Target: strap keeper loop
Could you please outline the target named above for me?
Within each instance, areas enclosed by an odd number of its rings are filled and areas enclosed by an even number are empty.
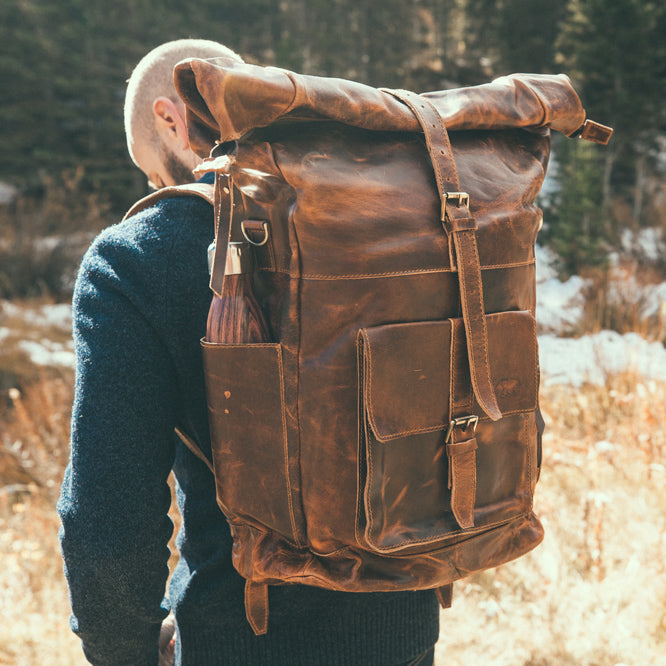
[[[464,192],[446,192],[442,198],[442,219],[444,226],[448,233],[453,233],[461,231],[473,231],[477,229],[476,221],[471,215],[469,209],[469,195]]]

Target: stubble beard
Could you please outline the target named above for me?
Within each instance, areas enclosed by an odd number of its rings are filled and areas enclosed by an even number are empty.
[[[180,159],[163,145],[162,144],[161,156],[165,169],[168,173],[171,180],[177,184],[185,184],[195,182],[195,178],[190,168]]]

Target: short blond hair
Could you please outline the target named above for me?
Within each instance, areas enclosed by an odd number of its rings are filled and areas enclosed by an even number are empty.
[[[179,99],[173,83],[173,69],[177,63],[188,58],[204,58],[227,57],[242,62],[242,58],[232,50],[214,41],[199,39],[181,39],[162,44],[149,52],[135,67],[128,81],[124,109],[125,130],[128,150],[133,161],[137,164],[132,145],[139,140],[154,146],[159,144],[152,111],[153,101],[158,97],[163,96],[175,101]]]

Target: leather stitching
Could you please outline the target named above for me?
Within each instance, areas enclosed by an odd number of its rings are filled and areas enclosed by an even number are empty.
[[[412,435],[426,434],[432,432],[442,431],[448,428],[449,422],[442,425],[426,426],[416,429],[404,431],[385,436],[376,437],[377,441],[381,443],[390,441]],[[502,412],[503,417],[517,415],[534,413],[536,406],[527,408]],[[479,417],[479,423],[493,423],[489,416]],[[371,423],[372,427],[376,431],[375,425]]]
[[[461,528],[447,531],[421,539],[410,539],[389,547],[384,547],[377,545],[376,541],[368,538],[368,542],[377,552],[384,553],[389,553],[406,547],[432,543],[450,538],[454,538],[463,534],[470,537],[478,533],[501,527],[521,518],[531,516],[531,510],[529,509],[524,511],[520,511],[514,515],[504,519],[471,528]],[[453,562],[450,562],[452,566],[458,573],[460,578],[465,577],[457,568]]]
[[[450,368],[449,373],[450,377],[449,382],[449,408],[448,413],[450,418],[454,417],[455,406],[456,366],[454,362],[456,347],[456,330],[457,328],[453,320],[449,320],[451,323],[451,333],[449,355],[449,364]]]
[[[374,273],[368,273],[346,274],[339,275],[333,274],[304,274],[300,277],[304,280],[326,280],[365,279],[388,277],[394,277],[423,274],[438,273],[457,273],[458,269],[455,267],[450,268],[442,267],[443,268],[419,269]],[[536,263],[534,259],[531,260],[501,264],[493,264],[485,266],[480,266],[481,271],[517,268],[531,266]]]
[[[204,346],[214,348],[214,347],[237,348],[261,348],[259,347],[268,348],[275,348],[280,347],[280,343],[251,343],[247,344],[221,343],[216,343],[212,342],[202,339],[200,343]]]
[[[297,545],[301,546],[303,545],[298,535],[293,504],[291,483],[289,471],[289,457],[286,416],[286,404],[284,384],[284,374],[282,358],[282,349],[280,345],[276,345],[276,350],[279,373],[281,404],[281,416],[283,432],[283,445],[285,469],[285,476],[289,513],[293,536]]]

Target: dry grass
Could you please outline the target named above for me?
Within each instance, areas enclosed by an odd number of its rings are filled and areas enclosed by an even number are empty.
[[[0,415],[0,518],[0,663],[21,666],[60,666],[86,663],[82,656],[80,644],[68,627],[68,600],[57,538],[58,530],[55,502],[67,457],[67,445],[71,399],[71,384],[61,379],[43,378],[21,394],[16,388],[8,393],[13,407]]]
[[[45,297],[64,299],[71,295],[76,269],[85,250],[97,231],[110,222],[108,199],[85,189],[83,167],[55,174],[45,172],[40,176],[39,191],[21,195],[9,205],[0,205],[0,298]]]
[[[23,392],[13,388],[6,392],[12,407],[0,413],[0,564],[0,663],[18,666],[61,666],[86,664],[79,641],[68,627],[69,603],[58,541],[59,520],[54,509],[68,457],[69,424],[72,398],[72,381],[43,375]],[[180,519],[173,501],[170,516],[178,528]],[[176,550],[172,539],[170,546],[173,554],[169,565],[176,566]]]
[[[548,421],[542,474],[535,507],[547,530],[544,544],[521,560],[456,584],[453,609],[442,613],[441,637],[437,647],[437,665],[546,666],[646,666],[663,664],[666,651],[666,478],[663,461],[666,450],[666,386],[646,382],[628,374],[609,378],[606,388],[588,387],[578,393],[560,385],[546,388],[542,405]],[[57,542],[58,523],[53,506],[66,457],[71,388],[67,381],[45,377],[12,400],[0,419],[0,664],[37,666],[85,664],[78,642],[67,626],[69,608]]]
[[[471,578],[455,586],[453,608],[441,614],[441,637],[437,647],[437,665],[490,664],[494,666],[654,666],[666,664],[666,476],[663,463],[666,450],[666,386],[642,381],[629,374],[609,378],[607,387],[587,387],[578,393],[563,385],[546,388],[541,399],[549,428],[544,440],[543,469],[534,508],[547,529],[544,544],[521,560]]]
[[[583,317],[574,328],[576,333],[598,332],[602,330],[614,330],[622,334],[632,332],[637,332],[647,339],[666,342],[666,304],[657,302],[652,291],[665,281],[663,269],[630,257],[626,257],[609,267],[585,270],[581,275],[587,282],[587,287],[583,290],[585,303]]]
[[[61,666],[86,664],[78,640],[68,628],[68,600],[57,540],[58,523],[53,504],[37,493],[3,493],[0,497],[0,556],[2,563],[0,605],[0,664],[10,664],[18,666]]]
[[[27,492],[33,495],[39,495],[50,501],[55,501],[68,457],[68,444],[70,407],[72,396],[71,385],[61,378],[42,379],[27,388],[24,395],[18,388],[11,388],[7,393],[12,405],[7,424],[0,430],[0,482],[6,494]]]

